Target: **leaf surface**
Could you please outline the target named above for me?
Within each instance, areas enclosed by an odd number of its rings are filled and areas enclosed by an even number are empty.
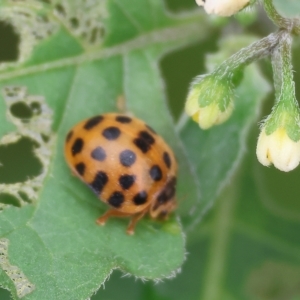
[[[206,22],[205,17],[193,14],[177,17],[172,16],[166,12],[161,1],[98,1],[64,1],[48,4],[28,0],[28,5],[14,4],[4,0],[0,4],[0,18],[14,25],[21,37],[19,62],[3,64],[0,73],[0,87],[2,94],[0,101],[0,151],[24,139],[32,141],[34,154],[41,160],[43,169],[40,175],[25,178],[23,182],[0,183],[0,191],[5,200],[9,194],[15,197],[15,205],[6,206],[3,199],[0,228],[3,257],[1,268],[1,286],[10,290],[15,299],[87,299],[101,286],[113,269],[118,268],[139,278],[158,279],[175,275],[185,258],[185,243],[181,226],[174,216],[165,222],[157,222],[147,218],[139,222],[134,236],[129,236],[124,233],[129,219],[110,219],[104,227],[95,226],[95,221],[107,208],[76,178],[71,175],[62,155],[65,137],[70,128],[79,121],[100,113],[118,111],[120,107],[144,120],[168,141],[176,153],[180,164],[179,197],[187,189],[191,192],[185,208],[180,209],[184,214],[198,197],[197,186],[182,146],[174,129],[173,121],[165,102],[164,85],[157,65],[161,56],[174,48],[183,46],[203,38],[206,34],[200,25]],[[32,113],[32,117],[20,117],[11,107],[20,103]],[[21,149],[15,158],[22,156]],[[0,179],[5,181],[6,174]],[[13,171],[18,172],[18,165]],[[4,167],[7,162],[1,161]]]

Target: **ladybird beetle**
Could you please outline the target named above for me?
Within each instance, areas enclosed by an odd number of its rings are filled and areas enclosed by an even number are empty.
[[[107,113],[82,121],[73,127],[67,134],[64,151],[66,160],[73,173],[86,183],[101,200],[111,206],[107,212],[96,220],[97,224],[104,225],[107,219],[112,216],[121,217],[126,216],[131,217],[127,230],[127,234],[133,234],[136,223],[148,212],[152,218],[165,219],[176,206],[175,194],[176,186],[177,163],[173,152],[163,139],[149,126],[139,119],[116,113]]]

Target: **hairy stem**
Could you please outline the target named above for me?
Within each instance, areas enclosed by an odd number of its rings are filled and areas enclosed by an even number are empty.
[[[285,18],[278,13],[273,4],[273,0],[264,0],[263,2],[264,8],[268,16],[273,22],[276,26],[282,29],[284,29],[297,35],[299,35],[300,33],[300,22],[299,18],[295,18],[289,19],[290,18]]]
[[[285,102],[285,107],[298,107],[295,95],[295,84],[293,80],[292,52],[292,38],[290,34],[286,32],[280,42],[277,48],[272,57],[272,64],[274,76],[274,82],[276,94],[276,100],[278,101]]]
[[[278,31],[278,32],[270,34],[270,35],[242,49],[223,62],[213,73],[217,76],[222,77],[228,76],[228,74],[232,73],[239,68],[247,65],[271,54],[276,46],[277,46],[279,42],[282,37],[283,33],[282,31]]]

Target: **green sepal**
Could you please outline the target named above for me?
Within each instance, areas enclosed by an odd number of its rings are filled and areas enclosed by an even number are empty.
[[[194,88],[198,89],[199,94],[198,101],[199,107],[205,107],[213,103],[217,103],[218,106],[221,112],[224,112],[228,107],[231,101],[233,101],[234,95],[232,82],[229,79],[221,78],[213,74],[211,74],[202,78],[201,82]]]
[[[299,111],[299,107],[291,101],[287,102],[288,101],[279,101],[275,106],[271,114],[267,119],[265,123],[265,131],[267,135],[269,135],[279,128],[285,128],[287,134],[292,140],[296,142],[300,140],[300,132]]]

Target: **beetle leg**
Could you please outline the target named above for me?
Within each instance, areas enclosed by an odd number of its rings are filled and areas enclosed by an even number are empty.
[[[132,216],[132,217],[126,231],[128,233],[126,234],[133,235],[134,233],[134,229],[135,227],[137,222],[144,216],[147,211],[146,210],[134,215],[118,211],[119,210],[112,209],[110,209],[95,221],[99,225],[104,225],[109,218],[112,217],[125,217]]]
[[[107,219],[113,216],[118,217],[126,217],[132,215],[130,214],[121,212],[114,209],[109,209],[109,210],[105,212],[102,216],[97,219],[96,222],[99,225],[104,225],[106,223]]]
[[[140,213],[134,215],[131,219],[126,231],[128,233],[126,234],[133,235],[134,233],[134,229],[136,225],[137,222],[145,215],[146,211],[147,210],[145,210]]]

